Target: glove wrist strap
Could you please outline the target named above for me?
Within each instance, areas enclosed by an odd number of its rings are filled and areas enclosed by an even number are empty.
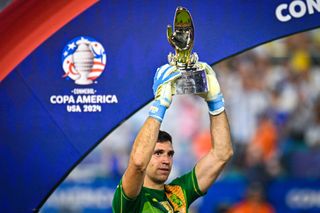
[[[208,107],[209,109],[209,113],[212,115],[217,115],[224,111],[225,107],[224,109],[224,98],[222,93],[219,93],[215,98],[209,101],[207,101]]]
[[[153,100],[152,106],[150,108],[149,112],[149,116],[154,118],[158,120],[161,123],[164,117],[165,113],[167,109],[167,107],[166,107],[162,105],[161,105],[159,100],[155,100],[154,102]]]

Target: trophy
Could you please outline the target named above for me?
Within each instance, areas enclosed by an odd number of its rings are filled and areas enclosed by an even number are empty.
[[[94,57],[94,56],[87,43],[83,41],[79,41],[77,42],[78,46],[77,50],[74,52],[73,57],[74,64],[79,76],[76,80],[75,83],[79,85],[86,85],[91,84],[94,82],[92,80],[88,79],[88,76],[90,72],[93,65]]]
[[[187,9],[183,7],[177,7],[175,14],[174,21],[174,29],[172,29],[172,26],[168,25],[167,30],[167,38],[172,47],[175,49],[175,54],[169,53],[168,57],[168,61],[170,65],[175,66],[181,71],[182,76],[176,80],[176,94],[196,94],[208,92],[206,76],[204,68],[197,63],[199,59],[196,53],[191,53],[193,47],[194,39],[194,30],[193,23],[191,15]]]

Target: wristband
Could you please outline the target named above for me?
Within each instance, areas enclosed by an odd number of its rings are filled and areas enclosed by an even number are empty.
[[[224,111],[224,98],[222,93],[219,93],[213,100],[207,101],[208,106],[209,110],[209,113],[212,115],[217,115]]]
[[[149,111],[149,116],[154,118],[158,120],[161,123],[164,117],[165,113],[167,109],[167,107],[166,107],[162,105],[161,105],[159,100],[154,100],[152,104]]]

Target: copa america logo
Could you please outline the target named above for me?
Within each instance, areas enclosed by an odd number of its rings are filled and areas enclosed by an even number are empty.
[[[80,85],[88,85],[93,83],[102,73],[106,65],[106,54],[102,44],[98,42],[94,39],[90,37],[84,36],[79,36],[70,41],[65,47],[62,54],[62,62],[65,73],[62,78],[69,78],[75,81],[75,84]]]

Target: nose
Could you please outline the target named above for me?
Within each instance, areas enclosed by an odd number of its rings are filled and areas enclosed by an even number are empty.
[[[169,156],[165,155],[164,157],[163,155],[162,162],[163,164],[170,165],[171,159]]]

